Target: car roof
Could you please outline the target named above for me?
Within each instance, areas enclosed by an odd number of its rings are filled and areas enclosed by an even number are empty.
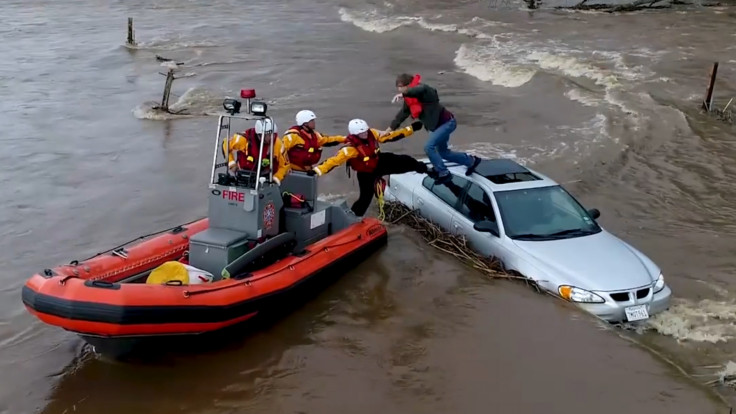
[[[524,166],[511,159],[497,158],[499,159],[483,159],[476,169],[472,177],[473,181],[481,183],[494,192],[501,191],[545,187],[559,185],[557,182],[535,170]],[[466,167],[456,163],[446,163],[447,168],[453,173],[464,177]],[[421,161],[430,162],[426,158]]]

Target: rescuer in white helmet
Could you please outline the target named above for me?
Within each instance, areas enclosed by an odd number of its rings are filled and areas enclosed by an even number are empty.
[[[345,141],[345,136],[327,136],[323,135],[316,130],[316,116],[312,110],[301,110],[296,115],[296,125],[287,130],[283,138],[284,147],[290,163],[291,169],[299,171],[308,171],[315,165],[319,164],[322,153],[322,147],[327,147],[337,145]]]
[[[242,170],[256,171],[260,159],[262,170],[269,167],[273,173],[273,180],[279,185],[289,170],[289,164],[281,140],[278,136],[277,127],[271,119],[256,120],[255,126],[241,133],[236,133],[229,139],[229,151],[228,168],[233,171]],[[270,161],[270,148],[272,135],[274,140],[273,165],[269,165]],[[264,138],[263,150],[260,156],[258,155],[262,135]],[[225,152],[225,142],[223,142],[223,152]]]
[[[364,119],[352,119],[348,125],[349,134],[345,140],[345,145],[336,154],[308,172],[308,174],[324,175],[339,165],[346,163],[349,167],[357,172],[360,192],[359,199],[350,207],[357,216],[363,216],[372,201],[377,181],[384,175],[399,174],[414,171],[420,173],[428,173],[427,165],[410,156],[380,151],[380,143],[396,141],[411,135],[422,127],[421,122],[417,122],[386,135],[381,136],[380,131],[370,128]]]

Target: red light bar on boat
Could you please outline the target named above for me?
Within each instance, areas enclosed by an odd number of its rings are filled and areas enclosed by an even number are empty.
[[[240,94],[241,98],[246,99],[251,99],[256,97],[256,94],[255,89],[241,89]]]

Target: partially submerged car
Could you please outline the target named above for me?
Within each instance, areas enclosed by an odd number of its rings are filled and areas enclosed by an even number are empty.
[[[484,159],[471,176],[465,176],[465,167],[450,163],[448,167],[452,175],[452,181],[440,184],[425,174],[411,173],[389,176],[385,196],[387,200],[401,203],[449,232],[465,236],[470,246],[481,254],[499,259],[505,270],[527,277],[540,288],[571,302],[604,320],[615,323],[645,321],[653,315],[668,309],[672,293],[658,266],[641,252],[602,228],[595,220],[601,215],[597,209],[587,210],[557,182],[542,174],[508,159]]]

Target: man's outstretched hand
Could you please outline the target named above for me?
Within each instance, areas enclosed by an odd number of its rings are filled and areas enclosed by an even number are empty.
[[[306,171],[306,174],[309,176],[314,176],[316,174],[315,170],[311,169],[310,169]]]

